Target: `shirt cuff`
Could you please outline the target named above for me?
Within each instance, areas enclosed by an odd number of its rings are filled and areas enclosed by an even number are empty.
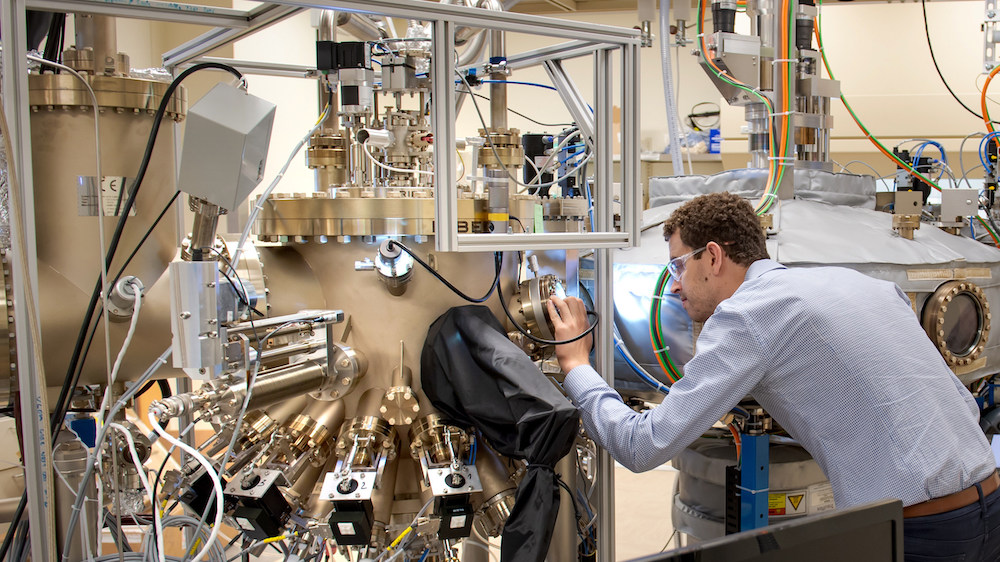
[[[578,397],[582,395],[587,391],[596,387],[607,386],[607,384],[591,365],[579,365],[571,370],[566,376],[563,383],[563,387],[567,393],[574,402],[578,402]]]

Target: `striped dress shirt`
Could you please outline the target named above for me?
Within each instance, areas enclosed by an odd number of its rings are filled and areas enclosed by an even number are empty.
[[[849,269],[834,267],[788,269],[773,260],[753,262],[737,292],[717,306],[698,338],[696,355],[685,366],[683,378],[673,386],[661,404],[640,414],[628,408],[590,365],[579,366],[566,375],[564,389],[580,410],[587,433],[619,462],[635,472],[651,469],[673,458],[748,395],[752,395],[768,413],[812,454],[831,482],[838,509],[886,498],[899,498],[906,506],[962,490],[986,478],[996,467],[990,445],[978,425],[979,410],[970,393],[960,383],[922,329],[907,297],[894,283],[874,279]]]

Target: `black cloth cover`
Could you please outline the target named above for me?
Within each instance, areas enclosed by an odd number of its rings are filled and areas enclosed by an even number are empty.
[[[553,466],[572,449],[579,426],[579,416],[576,409],[544,375],[524,352],[507,338],[506,332],[488,308],[476,304],[452,308],[436,320],[429,329],[421,357],[421,378],[423,391],[440,412],[460,425],[475,426],[493,449],[506,456],[528,461],[527,470],[517,492],[515,506],[502,532],[501,562],[543,562],[547,553],[560,503],[559,488]]]

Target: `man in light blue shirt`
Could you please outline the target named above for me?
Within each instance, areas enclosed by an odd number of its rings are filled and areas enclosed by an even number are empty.
[[[663,226],[671,257],[672,289],[693,321],[704,322],[695,354],[660,405],[639,414],[625,405],[589,364],[590,337],[557,347],[556,354],[566,375],[564,389],[580,409],[587,432],[619,462],[634,471],[648,470],[672,459],[749,394],[812,454],[831,482],[837,507],[844,508],[886,498],[903,500],[906,560],[926,560],[919,557],[965,555],[965,560],[1000,561],[1000,483],[990,445],[978,426],[978,407],[921,328],[907,297],[891,282],[876,280],[849,269],[832,267],[789,269],[769,259],[760,223],[748,202],[726,192],[697,197],[676,210]],[[548,305],[558,339],[569,339],[587,328],[587,320],[582,300],[552,298]]]

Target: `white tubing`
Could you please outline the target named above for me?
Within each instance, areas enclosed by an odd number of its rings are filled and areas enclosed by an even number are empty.
[[[211,533],[202,548],[193,559],[192,562],[200,562],[208,553],[217,539],[221,527],[223,512],[223,492],[220,479],[214,468],[208,460],[196,450],[179,440],[160,428],[158,421],[154,413],[151,410],[148,414],[148,419],[151,426],[160,436],[189,455],[205,468],[207,474],[212,481],[215,493],[215,520]]]
[[[139,461],[139,456],[136,449],[135,443],[130,431],[123,426],[117,423],[109,423],[110,427],[119,431],[126,438],[131,456],[141,482],[146,492],[150,499],[150,504],[157,535],[156,552],[159,562],[165,562],[163,535],[163,527],[161,523],[157,501],[143,466]]]
[[[660,45],[664,88],[665,104],[667,121],[670,138],[670,151],[675,177],[684,175],[683,159],[681,154],[680,145],[683,133],[680,126],[673,83],[670,49],[669,19],[671,0],[660,0]]]

